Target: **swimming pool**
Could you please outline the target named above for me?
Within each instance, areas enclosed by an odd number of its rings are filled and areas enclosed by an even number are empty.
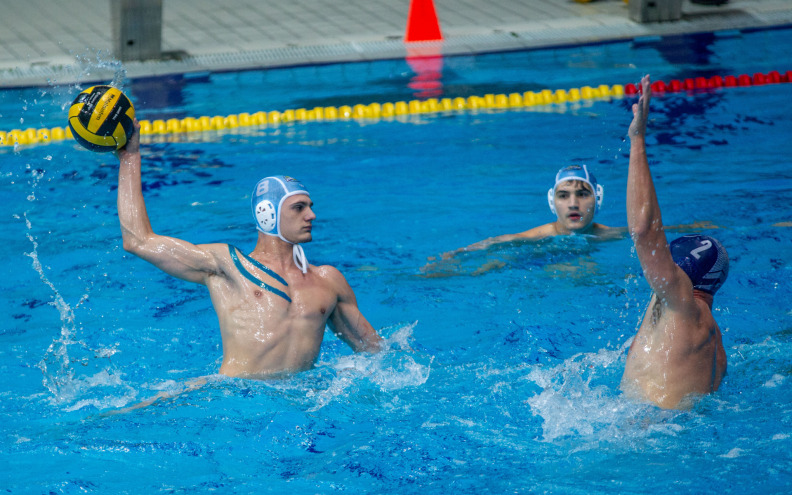
[[[144,189],[155,230],[196,242],[228,241],[248,250],[254,245],[247,198],[255,179],[272,172],[294,174],[310,188],[318,216],[307,254],[310,263],[339,266],[355,289],[361,309],[388,340],[390,351],[374,357],[355,355],[328,333],[316,369],[282,381],[258,382],[217,377],[221,350],[216,320],[203,288],[174,280],[122,251],[115,207],[115,163],[111,157],[82,151],[69,142],[18,148],[3,147],[4,253],[2,348],[2,460],[6,489],[13,493],[252,492],[321,493],[335,491],[379,492],[574,493],[647,492],[667,488],[684,493],[785,492],[792,484],[790,379],[792,372],[791,241],[789,198],[792,176],[788,169],[791,84],[664,95],[653,100],[648,149],[666,224],[711,223],[733,260],[730,277],[714,303],[730,365],[721,390],[688,411],[664,411],[623,399],[618,390],[627,343],[639,322],[649,293],[628,239],[596,243],[584,238],[559,239],[468,254],[443,270],[421,271],[428,257],[496,234],[519,231],[551,220],[544,196],[558,166],[574,161],[588,162],[606,188],[600,223],[623,226],[629,98],[547,107],[537,111],[461,112],[365,125],[354,121],[287,125],[237,134],[215,135],[203,142],[153,143],[145,148]],[[445,59],[442,86],[449,96],[635,82],[648,71],[656,80],[789,69],[790,29],[656,40]],[[403,61],[204,75],[136,82],[129,86],[143,119],[397,100],[409,97],[411,72]],[[59,125],[75,88],[0,91],[0,128]],[[211,375],[205,387],[127,414],[105,414],[165,391],[181,391],[190,378]],[[504,266],[478,276],[473,273],[488,261]],[[754,48],[753,57],[740,61],[743,46]]]

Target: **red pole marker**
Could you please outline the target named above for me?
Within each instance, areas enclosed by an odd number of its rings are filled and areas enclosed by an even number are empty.
[[[408,16],[406,28],[405,42],[438,41],[442,41],[443,39],[434,5],[433,0],[411,0]]]

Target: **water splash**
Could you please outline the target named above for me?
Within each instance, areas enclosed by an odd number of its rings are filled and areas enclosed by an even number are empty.
[[[28,231],[26,235],[33,247],[32,251],[24,254],[31,258],[33,267],[44,284],[48,286],[53,294],[53,300],[50,304],[58,310],[61,323],[60,334],[51,343],[37,366],[43,373],[42,385],[51,392],[54,403],[59,404],[70,403],[90,391],[95,394],[98,387],[121,387],[124,391],[120,395],[116,392],[109,394],[103,399],[80,399],[66,410],[77,410],[90,404],[99,408],[122,405],[135,398],[136,393],[130,386],[123,383],[116,371],[104,369],[90,377],[77,377],[72,364],[77,363],[86,364],[84,359],[71,358],[70,351],[75,345],[86,351],[97,359],[109,359],[117,351],[113,348],[93,349],[83,342],[74,338],[76,327],[74,310],[88,300],[91,287],[86,288],[84,293],[74,307],[67,303],[57,288],[47,276],[38,255],[38,243],[30,232],[32,226],[25,212],[24,217]]]
[[[113,58],[112,54],[106,54],[101,51],[91,52],[90,51],[85,54],[79,55],[75,57],[79,64],[80,62],[81,74],[80,80],[88,79],[91,75],[91,71],[98,71],[107,70],[113,73],[113,79],[109,84],[115,87],[121,88],[121,84],[126,77],[126,70],[121,61]]]
[[[71,97],[62,99],[61,109],[66,112],[71,105],[74,91],[83,89],[83,82],[109,77],[111,79],[106,84],[123,90],[123,86],[127,76],[127,71],[122,62],[113,58],[112,54],[106,54],[101,51],[89,51],[84,54],[76,55],[75,59],[78,65],[78,73],[74,79],[76,82],[70,85],[67,90]],[[61,92],[63,87],[55,81],[51,81],[50,85],[55,92]]]
[[[138,394],[136,389],[123,381],[119,372],[112,370],[102,370],[92,376],[73,378],[69,384],[71,399],[75,402],[64,409],[69,412],[79,410],[86,407],[93,407],[99,410],[111,408],[117,408],[125,406],[137,398]],[[100,393],[106,389],[108,393]],[[88,393],[93,397],[85,397]],[[119,394],[118,389],[124,391]]]
[[[644,421],[636,421],[636,416],[644,416],[649,409],[655,409],[647,404],[640,404],[620,396],[618,389],[618,379],[623,368],[623,357],[629,341],[617,350],[602,349],[594,353],[578,353],[557,366],[546,368],[542,367],[533,369],[526,378],[542,388],[541,392],[527,400],[534,414],[542,418],[543,441],[553,442],[572,437],[576,440],[577,448],[585,449],[587,444],[597,445],[604,441],[633,438],[655,430],[658,425],[647,425]],[[672,429],[674,425],[666,425]]]
[[[61,322],[60,336],[53,341],[48,348],[43,359],[39,362],[38,366],[44,375],[43,384],[55,397],[59,403],[66,396],[71,396],[71,385],[73,381],[74,372],[70,365],[71,361],[68,352],[69,346],[75,343],[72,339],[75,330],[74,323],[75,318],[73,309],[63,298],[58,290],[46,275],[38,256],[38,243],[31,233],[32,225],[25,212],[23,216],[28,231],[26,235],[33,248],[31,252],[23,254],[31,258],[33,269],[38,273],[40,278],[51,290],[53,294],[53,300],[51,304],[58,310]],[[35,199],[33,192],[28,199]],[[80,302],[88,298],[86,293]]]
[[[409,342],[417,322],[404,325],[399,325],[381,330],[382,335],[390,335],[384,338],[383,351],[376,354],[355,354],[341,357],[337,361],[328,363],[318,363],[319,367],[330,373],[329,383],[324,387],[308,390],[306,397],[313,404],[308,411],[317,411],[330,404],[349,395],[361,387],[374,386],[376,390],[387,392],[423,385],[429,377],[432,358],[412,349]]]
[[[92,285],[88,286],[76,304],[70,305],[47,275],[39,256],[39,243],[32,233],[33,227],[26,211],[22,216],[27,230],[25,234],[32,247],[32,251],[23,254],[30,258],[32,267],[38,274],[40,279],[52,292],[52,300],[49,304],[57,309],[61,325],[59,335],[51,342],[37,366],[43,373],[42,385],[52,394],[53,401],[58,405],[72,401],[93,384],[120,384],[119,378],[106,370],[102,370],[92,377],[76,379],[73,365],[76,361],[85,365],[85,359],[75,359],[69,354],[74,345],[86,350],[98,359],[109,359],[115,353],[115,349],[92,349],[83,342],[74,338],[77,331],[75,320],[75,310],[88,300]],[[37,169],[32,171],[31,190],[26,199],[32,202],[37,201],[36,192],[39,182],[45,177],[45,171]],[[83,407],[78,404],[76,408]]]

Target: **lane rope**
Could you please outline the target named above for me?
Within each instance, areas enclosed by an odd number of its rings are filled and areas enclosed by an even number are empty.
[[[212,132],[243,132],[247,127],[272,128],[283,124],[296,123],[358,120],[362,121],[401,120],[416,115],[449,112],[501,110],[536,107],[602,100],[612,98],[635,97],[641,91],[638,85],[630,83],[626,85],[614,85],[584,86],[579,88],[533,91],[505,94],[489,94],[478,96],[404,101],[351,105],[293,109],[234,114],[225,116],[207,116],[162,120],[141,120],[141,142],[152,142],[159,136],[169,136],[173,142],[189,134]],[[752,75],[699,77],[680,80],[656,81],[651,85],[654,96],[662,96],[668,93],[713,91],[722,88],[754,86],[792,82],[792,71],[784,72],[772,71],[766,74],[756,73]],[[0,146],[26,146],[46,144],[73,138],[71,130],[67,127],[14,129],[0,132]]]

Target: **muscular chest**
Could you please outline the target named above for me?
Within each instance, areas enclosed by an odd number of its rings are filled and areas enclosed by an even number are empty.
[[[263,288],[249,285],[244,288],[245,295],[244,299],[251,306],[256,308],[271,309],[272,311],[285,313],[294,316],[313,319],[326,319],[335,308],[336,301],[325,291],[320,290],[311,284],[292,282],[283,291],[288,299],[277,295]]]
[[[296,270],[275,269],[263,260],[255,260],[231,248],[231,260],[220,275],[209,285],[214,305],[218,311],[239,314],[247,314],[246,318],[255,318],[263,322],[274,319],[304,319],[322,322],[335,310],[336,299],[322,277],[310,270],[306,275]]]

